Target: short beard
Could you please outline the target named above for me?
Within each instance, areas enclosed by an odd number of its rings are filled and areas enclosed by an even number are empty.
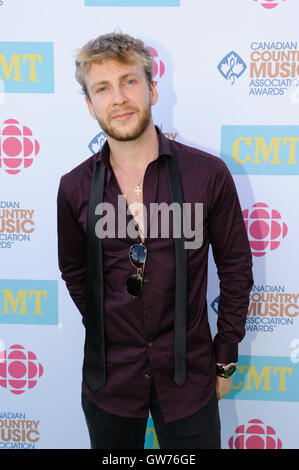
[[[105,121],[102,120],[96,115],[97,120],[101,128],[105,133],[107,135],[117,141],[123,142],[128,141],[133,141],[138,139],[145,131],[148,127],[150,123],[151,119],[151,106],[149,105],[142,115],[140,120],[137,125],[136,128],[131,131],[124,134],[120,131],[114,130],[111,126],[107,125]]]

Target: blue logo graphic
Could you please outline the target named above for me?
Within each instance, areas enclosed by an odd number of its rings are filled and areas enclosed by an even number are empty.
[[[2,81],[6,93],[54,93],[54,58],[53,43],[47,42],[0,42],[0,84]]]
[[[283,175],[299,175],[299,126],[222,126],[221,135],[221,157],[228,167],[232,174]]]
[[[58,282],[51,280],[0,280],[0,324],[27,324],[54,325],[58,325]]]
[[[180,0],[85,0],[85,6],[96,6],[117,7],[180,7]]]
[[[290,357],[262,356],[239,356],[237,367],[237,371],[233,377],[233,384],[231,392],[224,398],[229,399],[272,401],[299,402],[299,363],[292,362]]]
[[[217,67],[222,76],[233,85],[238,78],[243,74],[247,67],[245,63],[241,57],[235,52],[231,50],[221,61]]]
[[[160,448],[154,426],[153,420],[151,416],[148,417],[146,432],[145,437],[145,443],[144,448],[147,449],[155,449]]]
[[[100,151],[102,148],[106,140],[106,136],[104,132],[102,131],[96,135],[90,142],[88,146],[88,147],[92,154],[94,154]]]
[[[218,315],[218,304],[220,296],[219,294],[213,301],[212,300],[211,306],[214,312]]]

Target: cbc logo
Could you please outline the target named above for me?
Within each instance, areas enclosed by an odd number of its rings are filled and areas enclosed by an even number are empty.
[[[26,351],[24,347],[20,345],[13,345],[7,351],[3,350],[0,353],[0,386],[8,389],[14,394],[19,395],[36,386],[37,382],[43,374],[43,368],[34,353],[30,351]]]
[[[31,166],[35,157],[39,152],[40,147],[38,141],[34,138],[31,130],[26,126],[22,126],[17,120],[11,119],[7,119],[0,128],[0,168],[3,168],[6,173],[13,175],[17,174],[22,170]]]
[[[263,256],[270,251],[278,248],[282,239],[286,236],[288,231],[287,226],[282,220],[280,213],[276,210],[269,208],[267,204],[263,203],[256,203],[250,208],[243,211],[243,215],[253,256],[259,257]]]
[[[245,425],[241,425],[237,427],[233,436],[230,437],[228,444],[230,449],[282,449],[282,444],[281,440],[277,437],[274,429],[270,426],[264,424],[261,420],[257,419],[252,419]]]
[[[153,79],[155,86],[157,86],[157,84],[161,77],[164,75],[165,71],[165,66],[162,60],[159,59],[157,50],[152,47],[149,47],[151,53],[154,58],[154,62]]]
[[[276,8],[279,4],[287,0],[252,0],[259,3],[264,8],[269,10],[272,9]]]

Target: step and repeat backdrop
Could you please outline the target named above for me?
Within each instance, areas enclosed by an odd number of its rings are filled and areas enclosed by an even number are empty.
[[[233,391],[219,403],[222,422],[222,447],[231,449],[260,448],[266,449],[299,448],[298,426],[299,414],[299,323],[298,242],[299,226],[297,204],[299,196],[299,38],[298,22],[299,5],[297,0],[110,0],[0,0],[0,367],[0,449],[89,448],[89,439],[80,401],[84,332],[80,314],[73,303],[60,276],[57,263],[56,198],[60,177],[101,148],[106,136],[90,116],[74,75],[74,59],[77,50],[91,38],[113,31],[121,31],[140,38],[150,46],[155,62],[155,80],[160,99],[153,109],[154,122],[168,138],[208,151],[222,158],[229,167],[237,187],[253,255],[255,280],[250,299],[245,338],[240,345],[238,368],[233,380]],[[219,284],[212,254],[209,260],[209,285],[207,298],[212,335],[216,333]],[[145,448],[159,448],[152,420],[149,415]]]

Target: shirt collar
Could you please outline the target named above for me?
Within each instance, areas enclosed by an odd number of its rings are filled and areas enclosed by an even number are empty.
[[[156,125],[155,127],[158,136],[159,148],[159,152],[157,160],[165,156],[172,156],[172,153],[170,145],[169,140],[160,130]],[[112,168],[110,162],[110,151],[108,141],[106,140],[102,148],[98,154],[97,161],[102,161],[107,169],[107,173],[108,183],[109,183],[112,176]]]

